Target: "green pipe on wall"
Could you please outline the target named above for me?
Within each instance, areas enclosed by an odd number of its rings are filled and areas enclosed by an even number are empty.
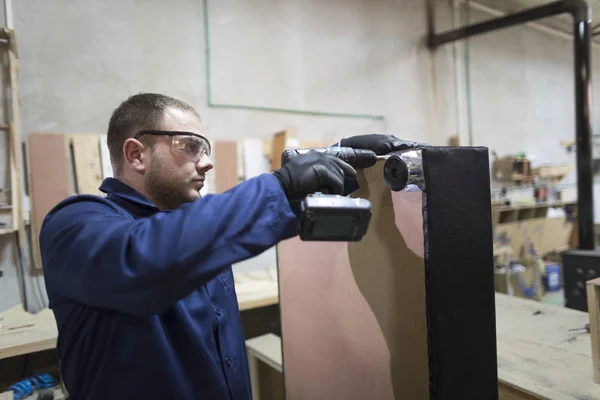
[[[362,119],[379,120],[385,120],[385,116],[381,115],[362,114],[350,113],[341,113],[307,110],[290,109],[284,108],[256,106],[216,103],[212,102],[211,79],[211,64],[210,41],[210,31],[208,7],[208,0],[203,0],[204,11],[205,49],[206,90],[207,101],[207,105],[212,108],[221,108],[258,111],[272,112],[315,116]]]

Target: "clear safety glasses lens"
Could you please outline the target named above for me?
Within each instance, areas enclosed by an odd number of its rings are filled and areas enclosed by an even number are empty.
[[[173,149],[184,154],[188,157],[196,162],[200,160],[205,155],[210,156],[211,149],[209,143],[205,139],[195,136],[172,136],[172,145]]]

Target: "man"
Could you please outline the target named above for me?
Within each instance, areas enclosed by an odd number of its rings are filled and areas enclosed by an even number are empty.
[[[109,123],[107,139],[115,178],[105,179],[100,188],[107,197],[85,195],[73,196],[58,204],[45,218],[40,234],[40,245],[47,291],[59,330],[57,350],[61,363],[61,376],[71,399],[251,399],[251,394],[244,339],[234,286],[231,264],[256,256],[280,241],[296,235],[296,217],[290,204],[322,188],[340,194],[355,175],[354,169],[340,160],[314,152],[298,157],[277,171],[250,179],[222,194],[199,196],[207,173],[212,167],[210,142],[204,137],[199,114],[186,103],[160,94],[138,94],[124,101],[114,112]],[[371,148],[379,153],[414,146],[388,135],[363,135],[341,141],[343,145]]]

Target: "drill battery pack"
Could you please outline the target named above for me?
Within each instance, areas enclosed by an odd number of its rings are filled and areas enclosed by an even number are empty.
[[[368,200],[360,198],[351,198],[339,195],[316,193],[306,197],[301,203],[300,236],[302,241],[360,241],[367,231],[371,216],[372,205]]]

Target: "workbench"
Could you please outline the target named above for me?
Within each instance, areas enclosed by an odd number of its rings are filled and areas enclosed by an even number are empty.
[[[45,309],[36,314],[31,314],[24,311],[22,305],[18,305],[0,313],[0,360],[12,357],[55,348],[58,334],[54,317],[51,310]],[[278,303],[278,293],[277,274],[275,268],[235,274],[235,283],[240,311],[246,311],[258,308],[274,305]]]
[[[265,268],[265,269],[240,273],[234,273],[235,286],[239,308],[241,312],[262,307],[265,307],[277,304],[279,298],[278,287],[277,268]]]
[[[32,314],[25,312],[22,305],[18,305],[4,312],[0,313],[0,360],[21,355],[52,349],[56,347],[57,335],[56,323],[52,311],[48,309],[43,310],[37,314]]]
[[[588,322],[588,314],[578,311],[498,293],[496,294],[497,348],[500,399],[546,399],[550,400],[583,399],[600,399],[600,385],[593,383],[592,376],[591,342],[589,334],[583,329]],[[263,363],[280,372],[282,370],[281,341],[277,335],[268,334],[247,340],[248,353],[255,396],[260,397],[257,372],[259,363]]]
[[[497,346],[498,354],[498,373],[502,398],[527,399],[600,399],[600,385],[594,383],[592,377],[591,339],[584,327],[589,321],[587,313],[502,294],[496,293]],[[52,311],[46,309],[35,315],[25,313],[20,305],[1,314],[3,319],[0,323],[0,359],[55,348],[57,333]],[[271,269],[235,274],[236,289],[240,310],[244,311],[276,305],[278,301],[277,273]],[[280,348],[278,337],[276,343],[271,345]]]
[[[498,362],[498,373],[501,392],[513,394],[518,399],[600,399],[600,385],[593,383],[593,374],[590,336],[584,328],[589,322],[588,313],[503,294],[496,293],[497,348]]]

